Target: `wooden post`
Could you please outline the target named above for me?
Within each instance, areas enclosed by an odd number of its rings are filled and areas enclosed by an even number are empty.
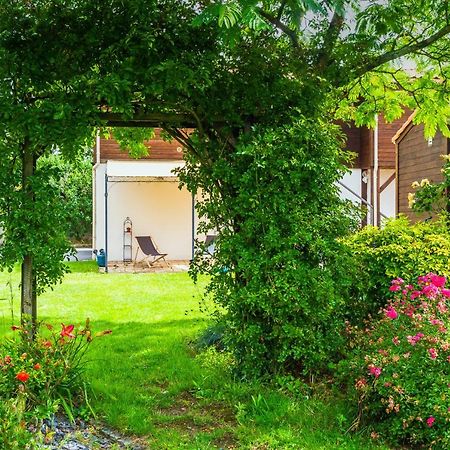
[[[34,336],[37,320],[36,278],[33,263],[33,255],[29,253],[24,256],[21,268],[21,321],[23,325],[31,325],[32,337]],[[30,143],[27,139],[23,142],[22,167],[22,189],[27,198],[32,201],[34,200],[34,194],[30,185],[30,177],[33,176],[35,165],[35,160]]]

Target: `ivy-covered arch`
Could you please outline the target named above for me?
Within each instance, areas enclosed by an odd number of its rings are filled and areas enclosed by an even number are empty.
[[[415,118],[426,122],[428,134],[439,128],[448,135],[449,93],[446,82],[449,74],[449,12],[446,0],[433,0],[411,4],[405,0],[390,0],[361,9],[357,1],[246,2],[232,1],[208,4],[196,1],[116,0],[106,3],[92,0],[0,0],[0,143],[2,159],[0,170],[0,221],[3,243],[0,249],[1,266],[10,268],[19,261],[22,265],[22,314],[36,320],[36,295],[62,278],[65,269],[61,261],[69,246],[64,238],[64,212],[58,205],[58,193],[52,190],[50,174],[35,172],[36,160],[57,146],[66,158],[74,157],[80,147],[92,140],[95,128],[109,126],[160,126],[188,148],[188,167],[179,175],[191,191],[202,187],[210,196],[199,208],[222,231],[216,263],[210,288],[218,302],[228,310],[229,323],[235,331],[233,345],[242,365],[255,372],[272,367],[309,368],[320,365],[333,350],[324,339],[330,317],[340,320],[338,312],[344,297],[338,286],[346,286],[344,259],[337,250],[335,238],[344,233],[351,221],[337,195],[334,180],[343,169],[342,137],[332,124],[337,118],[353,119],[359,124],[372,124],[375,113],[385,110],[387,118],[399,117],[404,107],[421,107]],[[421,77],[410,77],[396,62],[408,55]],[[181,127],[196,127],[194,135],[183,135]],[[318,351],[307,345],[310,341],[322,342]]]

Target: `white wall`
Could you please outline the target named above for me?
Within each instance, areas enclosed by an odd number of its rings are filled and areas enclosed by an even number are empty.
[[[380,212],[388,217],[394,217],[395,215],[396,185],[395,178],[384,191],[380,195]],[[380,186],[382,186],[395,171],[394,169],[380,169]]]
[[[345,174],[341,181],[342,183],[353,191],[361,197],[361,169],[351,169],[351,172]],[[346,189],[343,186],[339,185],[341,196],[341,198],[349,200],[358,204],[361,204],[360,198],[354,195]]]
[[[104,204],[105,200],[104,193],[105,176],[106,170],[106,164],[98,164],[94,170],[93,179],[94,193],[94,198],[93,213],[94,217],[93,224],[93,248],[98,250],[105,247],[104,230]]]
[[[167,260],[184,260],[191,259],[192,249],[192,197],[186,189],[178,190],[178,180],[159,182],[108,182],[108,261],[121,261],[123,257],[123,223],[126,217],[130,217],[133,223],[133,236],[151,235],[160,252],[168,254]],[[95,248],[105,248],[104,207],[104,184],[105,164],[101,164],[96,170],[97,189],[96,193],[95,224],[96,235]],[[137,242],[133,237],[133,260],[137,247]],[[138,258],[143,256],[140,251]]]

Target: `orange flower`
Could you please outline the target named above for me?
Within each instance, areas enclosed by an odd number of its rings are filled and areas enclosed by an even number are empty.
[[[32,367],[36,370],[37,370],[41,369],[41,365],[38,363],[37,363]]]
[[[20,381],[22,382],[26,382],[30,377],[30,376],[27,372],[23,371],[20,371],[16,376],[15,378]]]
[[[62,338],[67,337],[71,339],[74,339],[75,337],[74,332],[73,334],[74,326],[75,325],[69,325],[65,326],[64,324],[60,324],[62,325],[62,329],[60,334]]]
[[[47,340],[43,342],[42,345],[47,348],[51,348],[52,347],[52,343],[49,341]]]

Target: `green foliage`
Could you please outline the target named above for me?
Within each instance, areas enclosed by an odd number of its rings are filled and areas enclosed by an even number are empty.
[[[113,133],[115,138],[119,144],[121,150],[129,152],[130,156],[134,158],[140,158],[148,155],[148,149],[144,143],[154,137],[154,128],[123,128],[115,127]]]
[[[25,397],[23,394],[19,394],[16,399],[1,400],[0,405],[0,447],[4,450],[28,450],[33,448],[32,444],[34,441],[33,435],[25,428],[25,422],[23,421],[25,409]]]
[[[439,183],[432,183],[427,179],[423,179],[412,184],[412,188],[416,191],[408,195],[409,204],[413,211],[420,213],[424,213],[422,212],[443,214],[448,212],[450,207],[448,193],[450,186],[450,157],[447,155],[442,155],[444,161],[443,166],[441,171],[443,175],[443,181]]]
[[[38,163],[38,172],[45,173],[48,178],[46,182],[54,192],[58,200],[58,210],[61,214],[60,218],[63,225],[67,226],[66,236],[72,241],[80,241],[89,239],[92,229],[92,154],[87,152],[86,156],[73,160],[64,160],[60,154],[53,154],[39,158]]]
[[[86,383],[83,376],[84,368],[84,356],[94,337],[88,320],[85,327],[75,330],[73,325],[63,325],[60,331],[54,331],[51,325],[45,326],[52,332],[48,335],[41,333],[35,339],[31,339],[29,329],[13,326],[18,334],[14,339],[4,339],[0,346],[0,397],[4,400],[15,399],[19,392],[25,402],[24,419],[41,419],[49,417],[57,411],[59,406],[64,407],[65,413],[73,419],[76,408],[87,402],[86,393]]]
[[[368,226],[344,240],[353,256],[352,264],[355,268],[353,291],[349,298],[347,309],[348,313],[347,318],[352,322],[359,322],[369,314],[376,314],[385,303],[385,296],[392,278],[400,277],[411,283],[421,274],[433,271],[447,276],[450,275],[449,263],[450,259],[450,235],[445,218],[434,222],[418,223],[411,225],[405,216],[394,220],[388,220],[382,228]]]
[[[449,448],[450,436],[448,425],[450,418],[448,387],[450,372],[450,335],[448,330],[450,325],[449,302],[450,290],[444,288],[446,278],[431,274],[419,278],[418,286],[408,285],[401,279],[394,280],[391,289],[399,294],[389,301],[386,308],[371,322],[360,328],[349,329],[353,349],[348,360],[342,364],[342,378],[352,391],[354,404],[359,403],[360,414],[353,426],[370,424],[393,444],[429,448]]]
[[[33,176],[29,177],[27,184],[28,188],[24,189],[21,175],[22,163],[15,157],[6,154],[0,173],[0,234],[2,242],[0,249],[0,268],[11,270],[17,262],[21,262],[27,254],[33,257],[37,282],[37,292],[40,293],[46,288],[61,280],[67,269],[63,262],[64,256],[74,252],[68,237],[70,212],[61,200],[62,195],[60,185],[61,171],[57,166],[37,168]]]
[[[212,276],[208,291],[219,306],[224,308],[228,332],[225,341],[233,353],[243,374],[251,377],[266,372],[292,371],[303,373],[323,370],[336,355],[341,343],[342,313],[346,289],[351,281],[345,249],[335,238],[345,235],[356,222],[350,215],[350,206],[340,200],[336,182],[345,170],[341,162],[345,155],[341,151],[337,128],[316,120],[299,116],[290,127],[254,129],[251,134],[242,136],[233,153],[223,152],[220,143],[210,142],[207,148],[198,146],[213,159],[213,166],[199,165],[198,160],[191,156],[181,173],[182,181],[193,191],[200,189],[209,194],[197,206],[199,216],[207,219],[199,227],[205,234],[213,226],[219,230],[213,258],[205,258],[200,245],[192,272],[206,271]]]

